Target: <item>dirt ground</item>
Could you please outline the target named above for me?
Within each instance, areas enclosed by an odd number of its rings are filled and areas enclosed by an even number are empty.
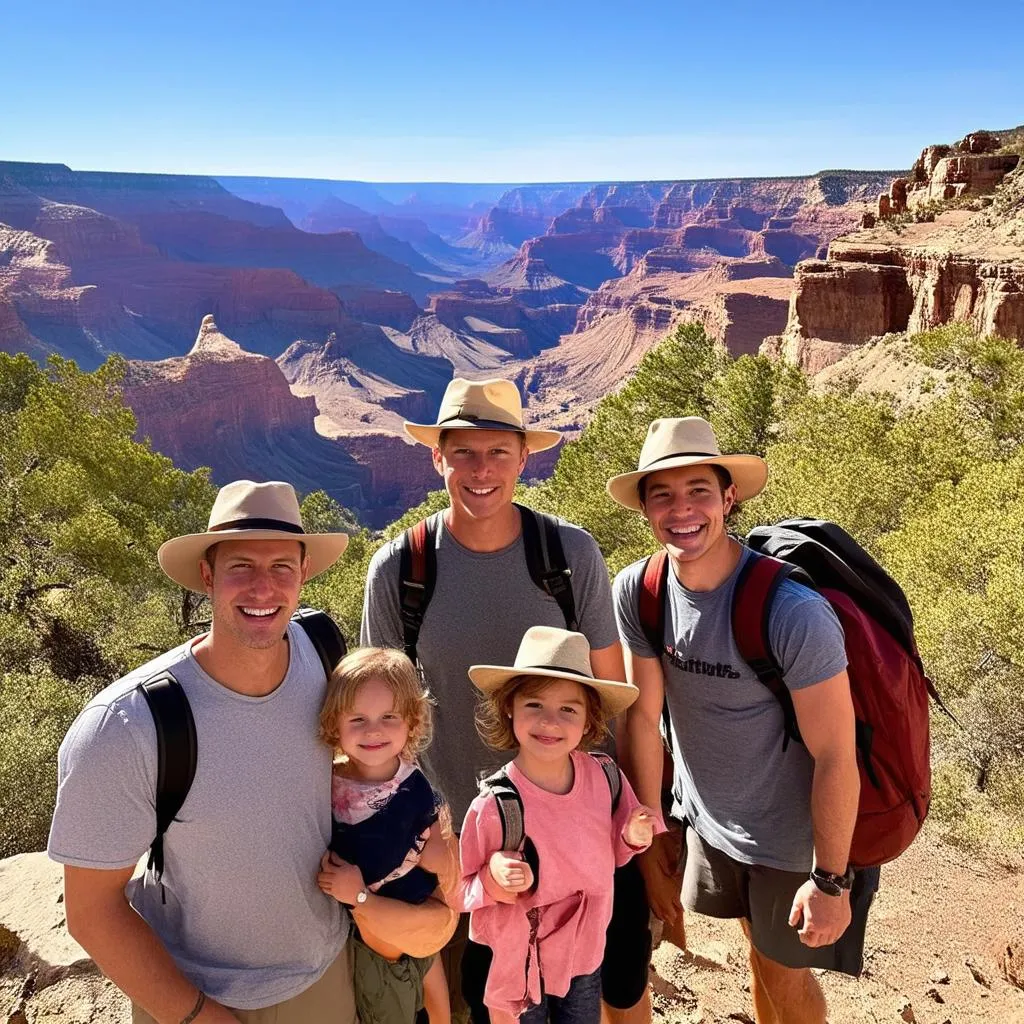
[[[974,861],[973,857],[939,842],[928,829],[898,861],[882,869],[881,885],[868,922],[864,973],[860,980],[820,971],[831,1024],[901,1024],[1024,1024],[1024,991],[1010,985],[1000,974],[998,956],[1009,935],[1018,934],[1024,918],[1024,873],[1021,869]],[[655,953],[655,1024],[727,1024],[754,1021],[745,951],[738,924],[690,915],[687,920],[688,953],[684,955],[665,943]]]
[[[1024,991],[1009,984],[1000,974],[999,957],[1007,942],[1024,925],[1024,870],[988,862],[977,863],[968,855],[942,843],[928,830],[897,863],[883,868],[882,881],[868,924],[865,974],[859,981],[825,973],[821,978],[834,1024],[1024,1024]],[[666,942],[655,952],[653,981],[655,1024],[751,1024],[754,1020],[742,937],[737,924],[690,916],[687,921],[689,951],[684,955]],[[124,1024],[130,1019],[125,1001],[111,984],[86,969],[21,999],[24,977],[0,972],[0,1022],[23,1024]]]

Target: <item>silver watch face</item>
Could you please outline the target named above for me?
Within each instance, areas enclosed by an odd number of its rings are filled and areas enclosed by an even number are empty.
[[[356,898],[356,903],[361,904],[365,903],[368,898],[368,893],[366,889],[362,889],[357,893]]]

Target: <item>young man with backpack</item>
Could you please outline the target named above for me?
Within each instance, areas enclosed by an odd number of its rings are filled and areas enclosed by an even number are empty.
[[[420,523],[375,553],[369,568],[361,634],[362,644],[403,648],[417,664],[436,703],[434,739],[425,757],[425,768],[449,800],[457,832],[482,780],[501,765],[498,756],[483,745],[474,726],[475,698],[467,669],[476,663],[511,664],[524,634],[533,626],[546,625],[584,633],[590,644],[593,676],[622,681],[624,674],[606,567],[595,540],[581,528],[513,503],[514,490],[530,454],[554,447],[561,438],[557,432],[524,427],[521,398],[514,382],[499,379],[472,381],[455,378],[445,392],[435,424],[405,424],[408,435],[430,448],[434,465],[451,499],[449,507]],[[646,980],[651,947],[647,908],[640,871],[628,865],[616,874],[616,897],[602,979],[603,998],[613,1020],[641,1024],[651,1019]],[[444,958],[457,1014],[464,996],[475,1024],[487,1024],[483,995],[490,950],[470,945],[464,957],[466,918]]]
[[[347,913],[316,885],[331,834],[331,751],[319,740],[317,723],[326,687],[326,670],[344,644],[319,613],[293,620],[304,581],[330,568],[346,547],[346,534],[305,534],[295,493],[287,483],[236,481],[218,492],[206,532],[168,540],[157,553],[162,569],[174,582],[211,598],[211,629],[135,670],[94,697],[71,726],[59,752],[59,788],[47,852],[64,866],[67,928],[107,976],[132,999],[134,1024],[355,1024]],[[455,917],[440,899],[418,907],[368,894],[361,905],[373,908],[375,930],[424,940],[424,955],[444,945]],[[132,882],[134,867],[149,848],[150,860],[145,876]]]
[[[767,464],[753,455],[722,455],[709,423],[692,417],[652,422],[641,453],[638,471],[613,478],[607,488],[617,502],[644,515],[666,555],[652,565],[662,581],[652,586],[650,562],[642,560],[620,572],[614,583],[615,608],[625,653],[627,676],[641,691],[628,716],[629,772],[641,801],[651,805],[661,794],[663,761],[660,731],[666,731],[672,755],[673,816],[683,821],[682,904],[697,913],[740,919],[750,946],[753,998],[759,1024],[825,1024],[826,1005],[811,966],[860,973],[866,915],[878,873],[853,874],[849,860],[860,791],[855,722],[842,629],[827,599],[792,580],[782,580],[770,598],[766,642],[780,673],[800,742],[791,742],[782,702],[741,655],[733,604],[738,581],[758,556],[728,533],[725,520],[738,502],[758,495],[767,481]],[[675,851],[662,836],[641,862],[652,910],[667,923],[682,915]],[[651,591],[658,594],[652,631]]]

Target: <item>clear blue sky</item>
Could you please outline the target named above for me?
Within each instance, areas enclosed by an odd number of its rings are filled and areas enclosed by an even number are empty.
[[[416,181],[546,181],[804,173],[828,167],[906,167],[924,144],[951,139],[975,127],[1006,127],[1024,122],[1024,1],[898,3],[894,2],[639,2],[384,0],[286,0],[131,2],[100,0],[0,0],[0,159],[65,162],[74,168]]]

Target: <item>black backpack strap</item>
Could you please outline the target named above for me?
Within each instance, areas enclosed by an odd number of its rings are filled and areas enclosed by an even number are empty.
[[[481,787],[494,796],[502,829],[502,850],[512,850],[521,851],[523,858],[530,866],[534,875],[534,884],[531,891],[535,891],[539,880],[539,859],[535,845],[525,832],[524,809],[522,799],[516,786],[508,776],[506,768],[502,768],[482,781]]]
[[[770,556],[751,551],[736,582],[732,606],[732,626],[734,639],[741,655],[762,684],[768,688],[781,706],[784,718],[784,732],[783,749],[787,749],[790,739],[802,743],[791,694],[784,681],[783,672],[771,648],[769,628],[771,607],[778,589],[786,579],[793,578],[810,585],[804,573],[795,566]]]
[[[403,533],[400,544],[399,606],[403,632],[403,646],[406,654],[415,665],[417,661],[417,642],[424,617],[433,593],[437,574],[436,551],[436,522],[430,517],[415,524]]]
[[[164,871],[163,838],[169,826],[175,819],[185,801],[195,776],[197,761],[197,740],[195,724],[188,700],[180,684],[170,672],[164,671],[140,683],[139,687],[149,707],[156,728],[157,746],[157,781],[155,802],[157,830],[151,846],[147,869],[154,871],[158,880]]]
[[[296,622],[303,629],[315,648],[328,678],[329,678],[337,665],[347,652],[347,647],[343,634],[331,616],[323,611],[304,607],[299,609],[292,615],[292,621]]]
[[[579,628],[571,579],[572,571],[567,564],[560,536],[557,517],[544,513],[538,512],[521,505],[516,505],[521,515],[523,540],[528,570],[534,583],[557,602],[563,614],[566,629],[577,632]]]
[[[618,808],[622,791],[622,778],[620,770],[616,762],[608,754],[598,751],[591,751],[590,756],[600,764],[609,787],[611,798],[611,809],[613,816]]]

